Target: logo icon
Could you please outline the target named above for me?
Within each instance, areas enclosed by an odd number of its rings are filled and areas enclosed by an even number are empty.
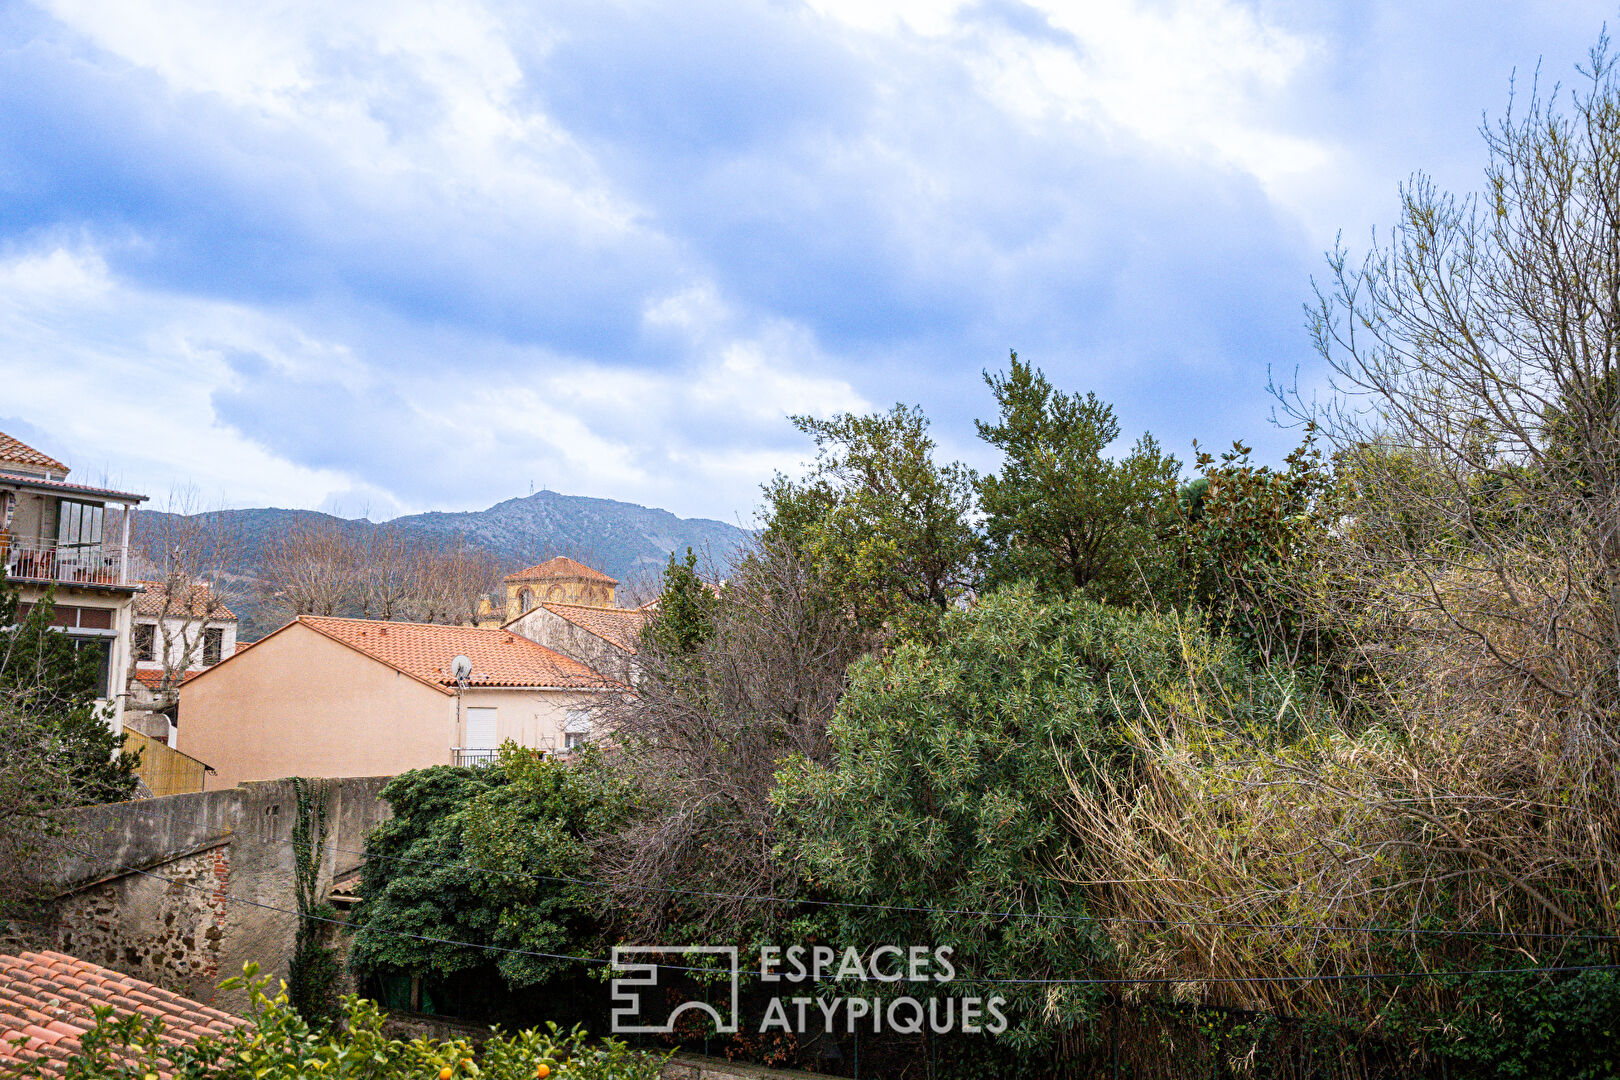
[[[611,1029],[614,1034],[672,1034],[679,1015],[690,1010],[709,1013],[720,1035],[738,1032],[738,1006],[739,988],[738,951],[736,946],[689,946],[673,947],[620,945],[612,948],[612,966],[615,971],[628,973],[614,977],[610,984],[613,1003]],[[707,954],[725,957],[729,962],[730,1002],[725,1014],[708,1001],[685,1001],[666,1014],[664,1001],[652,1000],[660,984],[660,972],[671,965],[626,959],[638,957],[690,956],[694,954]]]

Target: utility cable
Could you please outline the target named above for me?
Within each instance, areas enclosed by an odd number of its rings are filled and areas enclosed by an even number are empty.
[[[1326,924],[1275,924],[1202,920],[1174,920],[1124,916],[1102,916],[891,905],[775,896],[766,894],[738,894],[540,874],[482,866],[463,862],[445,862],[332,847],[332,851],[369,858],[449,869],[461,869],[519,879],[594,887],[603,889],[661,893],[735,901],[830,907],[899,913],[1063,921],[1083,923],[1119,923],[1151,926],[1157,928],[1204,928],[1267,931],[1323,932],[1536,939],[1615,941],[1615,934],[1586,932],[1547,932],[1452,928],[1345,926]]]
[[[1151,977],[1001,978],[971,977],[951,980],[950,985],[1057,985],[1094,986],[1218,984],[1240,985],[1453,977],[1512,974],[1554,974],[1620,970],[1620,964],[1471,969],[1454,971],[1430,970],[1392,972],[1336,973],[1311,975]],[[450,945],[512,955],[561,960],[614,967],[612,959],[555,953],[449,939],[366,925],[360,930],[435,944]],[[168,878],[130,866],[113,871],[113,876],[132,873],[178,888],[189,889],[219,899],[326,924],[355,928],[344,920],[308,914]],[[664,964],[653,965],[668,970],[714,974],[716,969]],[[58,846],[86,858],[95,858],[92,853],[58,842]],[[819,978],[810,981],[837,984],[838,979]],[[671,954],[682,951],[678,948],[670,948]]]

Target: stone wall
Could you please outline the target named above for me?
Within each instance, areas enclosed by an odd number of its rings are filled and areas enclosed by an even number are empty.
[[[677,1054],[671,1058],[662,1071],[662,1080],[804,1080],[815,1075],[808,1072],[773,1069],[692,1054]]]
[[[245,1003],[241,993],[220,994],[216,984],[254,960],[270,977],[285,978],[297,925],[292,834],[296,803],[292,782],[283,780],[246,784],[234,789],[83,808],[66,816],[68,853],[38,876],[53,897],[28,922],[13,923],[0,936],[0,949],[53,948],[143,978],[193,998],[237,1010]],[[313,781],[328,803],[328,841],[320,875],[321,888],[360,865],[366,835],[389,814],[378,794],[387,777]]]
[[[155,878],[128,874],[61,898],[56,909],[56,947],[61,951],[206,1000],[222,977],[220,964],[226,921],[230,859],[228,846],[218,846],[162,865],[162,877],[174,882],[173,886]]]

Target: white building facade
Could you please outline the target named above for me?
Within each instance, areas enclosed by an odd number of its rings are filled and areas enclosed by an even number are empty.
[[[109,724],[121,731],[125,687],[132,660],[133,600],[140,587],[130,576],[130,532],[134,511],[146,496],[77,484],[68,480],[68,466],[0,432],[0,560],[9,581],[19,587],[23,615],[50,592],[54,598],[54,624],[82,650],[93,650],[99,662],[99,703],[109,706]]]

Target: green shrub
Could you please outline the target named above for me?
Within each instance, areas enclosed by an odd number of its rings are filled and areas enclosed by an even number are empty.
[[[395,814],[368,837],[363,900],[352,921],[358,927],[350,957],[351,969],[362,975],[414,975],[447,988],[469,988],[482,994],[472,1011],[490,1004],[488,996],[580,975],[579,964],[534,954],[598,955],[602,950],[604,905],[598,890],[566,880],[592,877],[592,837],[614,830],[632,803],[624,783],[602,770],[595,753],[581,753],[568,763],[541,758],[508,742],[495,765],[474,770],[439,766],[401,774],[382,789]],[[507,951],[496,952],[449,942],[469,942]]]
[[[350,995],[343,998],[343,1023],[327,1028],[312,1027],[290,1003],[284,986],[272,997],[265,992],[269,981],[250,963],[241,978],[226,980],[221,989],[248,988],[250,1024],[221,1037],[183,1046],[165,1042],[163,1020],[135,1014],[115,1018],[110,1008],[97,1009],[95,1026],[81,1038],[82,1053],[66,1064],[65,1080],[148,1080],[164,1074],[180,1080],[276,1080],[319,1076],[349,1080],[432,1080],[448,1069],[453,1080],[536,1080],[541,1063],[559,1080],[656,1080],[666,1056],[633,1049],[614,1039],[593,1040],[580,1028],[564,1031],[552,1024],[507,1035],[494,1028],[490,1037],[477,1045],[466,1039],[404,1041],[390,1038],[383,1031],[385,1016],[373,1002]],[[37,1078],[47,1074],[38,1061],[12,1067],[9,1076]]]
[[[1446,1060],[1449,1076],[1498,1080],[1522,1077],[1557,1077],[1566,1080],[1606,1080],[1620,1075],[1620,972],[1593,970],[1554,978],[1530,971],[1458,979],[1455,1005],[1438,1013],[1397,1003],[1386,1009],[1382,1019],[1389,1029],[1427,1047],[1432,1056]],[[1567,963],[1602,965],[1614,962],[1611,955],[1600,949],[1587,954],[1564,958]]]
[[[991,594],[973,609],[946,614],[938,643],[912,643],[855,664],[831,729],[833,761],[826,765],[796,759],[782,769],[775,797],[783,814],[785,847],[822,896],[890,909],[832,908],[830,938],[841,945],[951,946],[963,984],[972,979],[1072,978],[1107,967],[1112,945],[1094,922],[1076,871],[1088,864],[1063,818],[1072,788],[1131,774],[1135,763],[1121,733],[1144,710],[1171,711],[1166,694],[1188,694],[1182,663],[1184,637],[1202,635],[1171,617],[1043,594],[1025,585]],[[1099,995],[1087,987],[998,985],[1019,1015],[1006,1041],[1030,1048],[1093,1015]],[[1230,650],[1211,649],[1227,668],[1209,674],[1212,683],[1244,671]],[[1048,918],[1002,917],[1001,912],[1040,913]]]

